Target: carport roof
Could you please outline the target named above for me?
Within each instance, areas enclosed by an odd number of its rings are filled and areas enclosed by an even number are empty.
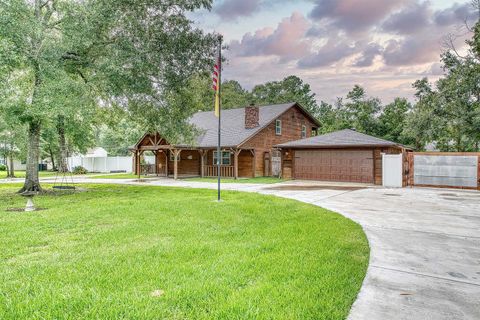
[[[350,129],[346,129],[308,138],[294,141],[293,141],[278,145],[275,147],[282,148],[340,148],[363,147],[387,147],[394,146],[405,147],[400,144],[361,133],[355,131]]]

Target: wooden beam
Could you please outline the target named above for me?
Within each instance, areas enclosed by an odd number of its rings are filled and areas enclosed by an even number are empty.
[[[238,160],[239,154],[240,154],[242,150],[238,150],[238,149],[233,151],[234,155],[234,179],[238,179]]]
[[[169,162],[169,152],[168,150],[164,152],[165,156],[165,166],[166,176],[168,179],[169,174],[168,170],[170,169],[168,168]]]
[[[199,150],[201,165],[200,163],[201,169],[201,177],[203,178],[205,175],[205,155],[207,151],[201,149]]]
[[[173,149],[174,159],[174,179],[177,180],[178,178],[178,159],[182,150],[178,149]]]
[[[136,162],[137,172],[136,172],[138,176],[139,180],[141,175],[140,158],[140,151],[137,151],[136,154]]]

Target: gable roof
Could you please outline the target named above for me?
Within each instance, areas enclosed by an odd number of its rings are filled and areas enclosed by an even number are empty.
[[[293,141],[278,145],[275,147],[284,148],[331,148],[338,147],[342,148],[353,147],[376,147],[403,146],[397,143],[390,141],[378,138],[351,130],[352,129],[346,129],[304,139]]]
[[[295,106],[299,107],[311,120],[318,124],[316,120],[297,103],[289,103],[285,104],[269,105],[259,107],[259,126],[252,129],[245,128],[245,108],[230,109],[222,110],[221,117],[221,143],[222,147],[236,147],[241,145],[259,132],[291,108]],[[210,112],[199,112],[193,115],[189,122],[200,130],[201,134],[197,137],[196,146],[202,148],[207,148],[216,147],[218,142],[218,119],[211,110]]]

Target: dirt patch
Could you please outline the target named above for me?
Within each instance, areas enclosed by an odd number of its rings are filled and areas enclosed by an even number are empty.
[[[310,190],[314,191],[315,190],[329,190],[350,191],[354,191],[358,190],[365,189],[364,187],[342,186],[337,186],[323,185],[325,186],[317,185],[297,185],[299,186],[293,185],[285,185],[283,186],[277,186],[264,189],[267,190],[288,191],[306,191]]]
[[[384,194],[384,196],[398,197],[402,197],[401,196],[400,194],[392,194],[386,193],[388,194]]]

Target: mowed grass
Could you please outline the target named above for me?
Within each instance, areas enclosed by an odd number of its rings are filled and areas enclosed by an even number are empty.
[[[273,184],[287,181],[288,180],[272,177],[258,177],[254,178],[240,178],[236,180],[234,179],[221,179],[222,184],[223,183],[241,183],[262,184]],[[185,179],[186,181],[203,182],[215,183],[218,181],[217,178],[188,178],[190,179]]]
[[[39,177],[54,177],[57,173],[58,172],[48,171],[40,171],[39,173]],[[15,177],[18,178],[25,178],[26,172],[24,171],[15,171]],[[5,179],[7,176],[7,172],[5,171],[0,171],[0,179]]]
[[[15,193],[19,185],[0,185],[0,319],[345,319],[358,293],[367,268],[369,253],[366,237],[358,225],[333,212],[295,201],[254,194],[224,192],[224,202],[215,203],[215,191],[172,188],[158,188],[135,186],[85,185],[86,190],[72,194],[55,194],[36,196],[36,205],[47,210],[28,213],[6,211],[6,209],[24,207],[25,199]]]
[[[117,174],[111,174],[97,175],[90,177],[93,179],[138,179],[138,175],[125,173],[121,173]],[[156,176],[147,176],[141,175],[141,178],[156,178]]]

